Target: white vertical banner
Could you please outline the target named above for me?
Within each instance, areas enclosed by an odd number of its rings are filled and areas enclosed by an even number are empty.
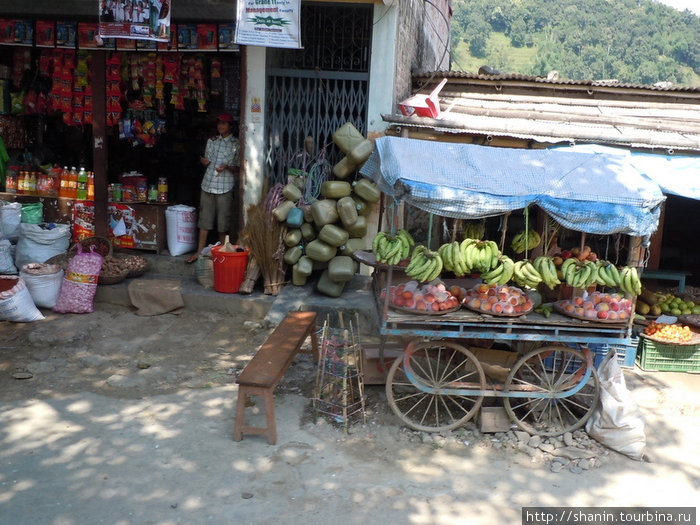
[[[285,48],[301,48],[300,25],[300,18],[301,0],[238,0],[238,6],[235,36],[235,43],[245,45]]]

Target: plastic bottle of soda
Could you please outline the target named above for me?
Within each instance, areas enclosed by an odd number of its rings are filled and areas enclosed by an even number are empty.
[[[87,194],[87,200],[94,200],[94,173],[91,171],[88,172]]]
[[[28,175],[25,179],[25,192],[31,195],[37,195],[37,180],[35,172],[28,172]],[[27,182],[27,178],[28,176],[28,184]]]
[[[64,167],[60,174],[59,197],[69,197],[69,172],[67,166]]]
[[[17,193],[20,194],[24,194],[25,192],[25,182],[26,172],[21,170],[18,178],[17,189]]]
[[[69,175],[69,197],[76,199],[77,197],[78,175],[77,169],[72,166]]]
[[[77,177],[77,181],[76,196],[78,200],[87,200],[87,190],[88,178],[86,170],[82,166],[78,173]]]

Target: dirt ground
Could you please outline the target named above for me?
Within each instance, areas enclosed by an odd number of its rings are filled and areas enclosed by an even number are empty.
[[[265,523],[324,523],[342,516],[343,523],[478,524],[520,523],[523,506],[694,506],[700,499],[700,375],[625,371],[626,380],[646,420],[647,440],[651,463],[633,461],[598,444],[581,431],[563,440],[534,440],[517,432],[482,434],[474,423],[450,433],[426,434],[402,427],[387,405],[382,387],[367,387],[367,422],[355,422],[347,430],[311,413],[315,368],[310,356],[299,354],[276,393],[278,444],[270,447],[262,437],[249,436],[238,443],[231,441],[236,393],[235,379],[271,329],[255,319],[236,318],[220,313],[185,310],[181,313],[140,318],[122,306],[97,304],[94,314],[60,315],[45,311],[46,320],[27,324],[0,323],[0,514],[6,523],[74,525],[78,524]],[[579,457],[553,454],[553,449],[583,451]],[[259,406],[249,407],[253,418],[263,417]]]

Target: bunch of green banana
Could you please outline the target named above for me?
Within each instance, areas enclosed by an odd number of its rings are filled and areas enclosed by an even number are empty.
[[[596,283],[598,278],[598,265],[590,260],[580,261],[576,257],[571,257],[564,261],[561,267],[561,271],[565,282],[569,285],[576,288],[586,288]]]
[[[471,238],[467,238],[460,243],[460,248],[465,264],[469,271],[484,273],[496,267],[499,261],[498,259],[501,254],[497,244],[493,241],[488,240],[482,241]]]
[[[390,265],[396,265],[399,261],[408,257],[415,242],[409,233],[405,230],[401,229],[393,237],[386,232],[378,232],[373,241],[372,246],[372,250],[378,262]]]
[[[536,288],[539,283],[542,282],[542,277],[532,263],[528,260],[521,260],[516,262],[514,266],[513,281],[519,286],[523,287]]]
[[[557,285],[561,284],[561,282],[557,275],[557,270],[552,258],[545,256],[540,256],[534,259],[533,265],[542,278],[542,282],[551,289],[554,289]]]
[[[475,220],[473,221],[466,221],[462,230],[463,238],[470,238],[480,240],[484,238],[485,232],[485,220]]]
[[[549,318],[552,312],[553,312],[553,308],[551,305],[545,304],[543,303],[534,309],[534,311],[542,315],[546,318]]]
[[[637,268],[632,266],[625,266],[620,271],[620,276],[619,287],[621,291],[634,295],[639,295],[642,291],[642,287]]]
[[[533,230],[527,230],[516,234],[511,243],[511,247],[516,254],[524,253],[527,249],[529,251],[537,247],[541,242],[541,238],[537,231]]]
[[[470,273],[471,269],[467,266],[460,248],[460,243],[456,241],[455,241],[441,245],[438,249],[438,254],[442,257],[444,268],[449,271],[453,272],[458,278]]]
[[[439,276],[443,268],[443,261],[439,253],[428,249],[422,245],[417,245],[413,251],[411,260],[405,270],[406,275],[419,282],[426,282],[431,281]]]
[[[506,255],[500,255],[498,258],[498,263],[494,268],[487,272],[481,274],[482,281],[487,284],[493,284],[504,285],[513,277],[515,265],[514,261]]]
[[[598,269],[597,278],[598,276],[597,284],[613,288],[619,288],[621,276],[619,271],[615,265],[607,261],[600,260],[597,261]]]

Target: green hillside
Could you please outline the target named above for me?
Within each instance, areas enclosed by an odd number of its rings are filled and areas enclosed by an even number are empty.
[[[545,76],[550,70],[558,70],[561,79],[616,79],[624,83],[651,84],[665,80],[676,85],[700,86],[700,17],[688,11],[680,12],[651,0],[588,0],[584,3],[567,0],[455,0],[451,31],[452,45],[452,70],[474,72],[485,64],[504,72]]]

